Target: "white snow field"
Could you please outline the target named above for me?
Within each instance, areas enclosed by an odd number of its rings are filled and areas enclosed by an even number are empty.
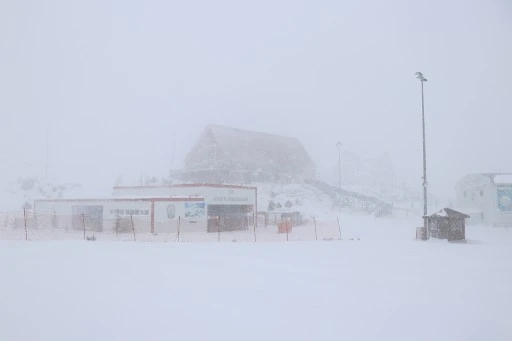
[[[414,241],[414,226],[389,220],[360,219],[361,226],[353,225],[344,240],[244,243],[224,242],[182,243],[63,240],[57,241],[0,240],[0,340],[50,340],[54,341],[91,340],[259,340],[512,340],[512,232],[502,228],[467,227],[467,244],[438,241]]]

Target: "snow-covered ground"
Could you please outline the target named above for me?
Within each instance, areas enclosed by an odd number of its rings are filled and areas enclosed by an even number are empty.
[[[66,240],[60,241],[0,240],[0,340],[259,340],[512,340],[512,231],[503,228],[467,227],[468,242],[463,244],[434,241],[422,242],[414,240],[414,220],[392,218],[378,219],[366,216],[340,215],[343,240],[321,241],[234,243],[227,236],[222,243],[163,243]],[[299,235],[297,229],[290,235]]]

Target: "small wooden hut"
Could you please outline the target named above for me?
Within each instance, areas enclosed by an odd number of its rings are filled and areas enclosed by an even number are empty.
[[[431,215],[426,217],[428,222],[428,236],[433,238],[446,239],[450,241],[463,240],[465,239],[465,226],[466,220],[470,216],[463,213],[447,208],[445,208]]]

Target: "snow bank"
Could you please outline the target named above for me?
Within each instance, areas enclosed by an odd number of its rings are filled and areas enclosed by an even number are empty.
[[[196,340],[488,340],[512,340],[511,308],[512,264],[511,234],[503,229],[467,228],[471,243],[461,244],[418,242],[409,237],[400,239],[382,237],[378,240],[348,240],[328,242],[169,244],[118,242],[44,242],[0,241],[0,340]],[[374,229],[365,225],[367,231]]]

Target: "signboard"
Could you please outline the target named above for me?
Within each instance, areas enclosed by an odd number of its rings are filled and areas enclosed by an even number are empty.
[[[248,205],[249,203],[249,194],[248,196],[246,189],[245,191],[237,190],[239,191],[232,190],[228,190],[226,194],[227,195],[220,195],[212,196],[211,201],[216,204],[233,204]]]
[[[185,205],[185,218],[192,219],[200,219],[205,217],[206,207],[206,206],[205,202],[186,202]]]
[[[169,203],[171,204],[168,204],[166,209],[167,213],[167,218],[171,220],[175,218],[176,210],[176,205],[173,203]]]
[[[512,185],[499,185],[497,188],[497,207],[500,212],[507,213],[512,213]]]

